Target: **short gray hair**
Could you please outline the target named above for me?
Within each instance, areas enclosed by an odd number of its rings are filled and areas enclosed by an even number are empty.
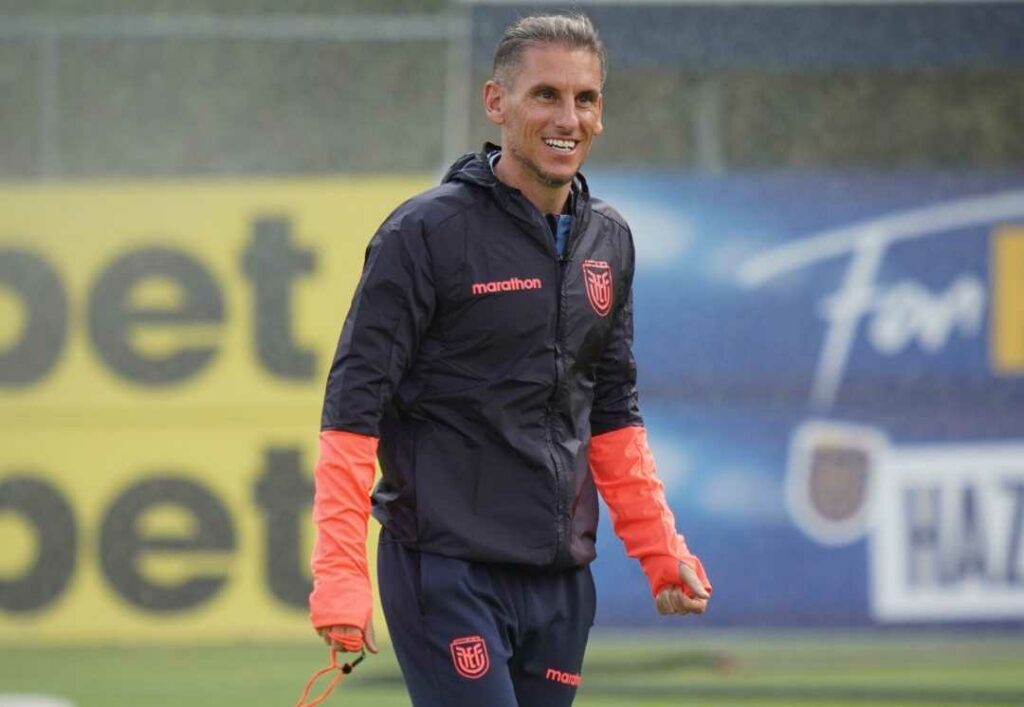
[[[583,49],[591,51],[600,61],[602,86],[607,75],[607,57],[605,48],[596,30],[588,17],[582,14],[550,14],[528,16],[513,23],[506,29],[495,50],[493,65],[493,78],[499,81],[510,78],[510,74],[518,68],[525,50],[531,46],[550,44],[561,45],[571,49]]]

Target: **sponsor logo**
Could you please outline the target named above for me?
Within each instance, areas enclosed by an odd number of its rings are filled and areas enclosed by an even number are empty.
[[[310,514],[313,481],[306,472],[317,445],[290,410],[317,408],[324,398],[318,363],[329,359],[337,340],[337,316],[336,302],[349,301],[358,280],[366,239],[400,196],[426,187],[426,181],[342,179],[323,180],[192,182],[132,182],[130,187],[62,184],[0,187],[0,584],[0,646],[31,639],[34,644],[112,645],[145,642],[160,621],[162,642],[187,645],[242,640],[247,633],[246,616],[261,616],[261,630],[283,640],[306,632],[310,581],[303,527]],[[352,215],[340,232],[334,228],[339,205]]]
[[[789,448],[785,490],[787,510],[795,523],[808,537],[828,547],[868,540],[871,615],[878,622],[1018,619],[1024,615],[1024,444],[988,441],[898,445],[888,438],[896,429],[811,418],[795,429]],[[764,251],[742,265],[738,273],[739,284],[752,292],[779,278],[828,261],[840,260],[840,280],[831,290],[814,299],[824,328],[808,401],[816,417],[833,409],[854,369],[850,362],[866,352],[885,361],[911,352],[916,367],[907,380],[927,380],[919,360],[936,358],[938,375],[951,363],[949,350],[982,349],[987,334],[988,372],[1002,379],[1024,375],[1024,225],[1024,191],[1019,190],[962,199],[887,215],[825,231]],[[988,245],[988,268],[971,270],[954,262],[952,272],[930,266],[923,277],[908,276],[907,245],[926,239],[971,238]],[[907,420],[929,414],[893,401],[892,407]],[[944,417],[958,412],[953,408],[941,411],[936,431],[945,438]],[[955,362],[972,376],[982,367],[972,362]],[[1002,403],[992,394],[986,416]]]
[[[793,437],[787,481],[787,504],[794,521],[810,537],[824,545],[837,546],[867,538],[869,544],[871,613],[878,622],[1013,619],[1024,613],[1024,445],[1004,443],[950,444],[897,446],[890,443],[881,430],[867,426],[817,420],[804,423]]]
[[[503,292],[513,292],[517,291],[542,289],[542,282],[540,278],[523,278],[513,277],[506,280],[477,283],[471,284],[471,292],[475,296]]]
[[[546,679],[563,684],[578,687],[581,683],[581,674],[565,672],[552,668],[548,668],[545,675]]]
[[[848,259],[840,286],[816,302],[826,329],[814,376],[810,404],[821,413],[832,408],[846,376],[851,355],[859,337],[863,336],[875,353],[884,358],[894,357],[915,346],[928,356],[938,356],[954,338],[973,339],[983,334],[988,294],[982,276],[967,271],[950,278],[944,288],[911,277],[883,283],[883,264],[892,246],[929,237],[963,236],[976,228],[1024,216],[1024,191],[1009,191],[896,213],[818,233],[768,250],[745,262],[738,271],[739,285],[752,291],[785,274],[837,258]],[[1020,375],[1024,368],[1024,307],[1020,303],[1024,253],[1024,227],[1007,225],[997,229],[991,238],[993,307],[991,325],[992,371],[999,376]]]
[[[889,448],[880,461],[876,482],[875,527],[870,537],[871,610],[878,621],[906,621],[1019,619],[1024,613],[1024,444],[947,444]]]
[[[588,299],[595,312],[602,317],[607,316],[611,310],[613,299],[612,273],[608,262],[595,260],[585,260],[582,264]]]
[[[453,640],[449,646],[456,671],[463,677],[469,679],[479,679],[489,671],[489,657],[485,642],[480,636],[468,636]]]

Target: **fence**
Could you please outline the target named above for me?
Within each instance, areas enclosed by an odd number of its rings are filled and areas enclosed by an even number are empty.
[[[447,13],[400,15],[5,17],[0,24],[5,130],[0,142],[0,170],[6,178],[325,173],[434,170],[494,133],[476,106],[476,88],[487,75],[490,52],[502,28],[517,14],[553,6],[524,6],[498,2],[455,7]],[[596,147],[591,164],[611,166],[647,165],[715,171],[774,168],[1006,168],[1024,162],[1024,131],[1020,130],[1019,106],[1024,104],[1024,50],[1017,39],[1024,31],[1024,7],[1011,3],[827,4],[594,4],[586,5],[610,49],[612,68],[607,89],[607,132]]]

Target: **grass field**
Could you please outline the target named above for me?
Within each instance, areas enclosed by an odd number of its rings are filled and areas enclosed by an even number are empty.
[[[1024,636],[1001,634],[984,635],[794,634],[680,634],[676,636],[657,635],[646,640],[598,635],[591,644],[576,705],[580,707],[658,707],[693,705],[794,705],[800,707],[837,707],[849,705],[1024,705]],[[312,642],[308,645],[165,648],[1,648],[0,693],[29,693],[62,696],[80,707],[292,707],[310,671],[326,662],[326,652]],[[380,656],[366,660],[325,704],[376,707],[408,707],[393,654],[386,650]]]

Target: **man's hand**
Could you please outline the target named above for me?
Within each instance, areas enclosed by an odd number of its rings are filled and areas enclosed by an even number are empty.
[[[664,615],[675,614],[683,615],[691,613],[696,614],[704,613],[710,596],[699,580],[695,571],[684,563],[679,563],[680,580],[689,590],[690,597],[685,593],[682,586],[674,585],[663,588],[658,594],[656,600],[656,606],[659,613]]]
[[[355,640],[362,639],[362,643],[370,653],[375,654],[379,652],[375,639],[372,618],[365,627],[365,631],[355,626],[347,625],[341,625],[317,628],[317,631],[332,650],[340,652],[358,652],[359,649],[346,648],[340,641],[331,638],[328,634],[334,634],[338,636],[349,637]]]

